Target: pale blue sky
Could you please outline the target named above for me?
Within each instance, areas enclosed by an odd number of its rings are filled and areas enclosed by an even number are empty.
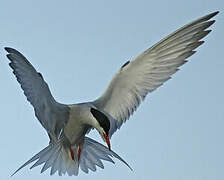
[[[224,179],[224,130],[224,94],[224,61],[223,56],[224,2],[219,0],[157,1],[140,0],[136,1],[124,0],[102,1],[68,0],[64,1],[48,0],[32,0],[7,1],[0,0],[0,75],[1,89],[0,98],[1,120],[0,179],[30,180],[89,179],[105,180],[126,179],[133,180],[137,179],[168,180],[217,180]],[[131,172],[125,165],[116,160],[116,165],[105,162],[105,169],[87,174],[81,172],[78,177],[68,177],[50,176],[48,171],[40,175],[40,166],[30,171],[27,166],[12,178],[9,177],[11,173],[32,156],[48,145],[48,138],[44,130],[34,116],[33,109],[27,101],[8,64],[3,47],[7,46],[15,48],[22,52],[43,75],[56,99],[63,103],[74,103],[92,100],[99,96],[104,90],[112,77],[123,63],[131,59],[167,35],[183,25],[202,16],[218,10],[220,14],[214,18],[218,21],[212,26],[213,32],[205,39],[205,43],[198,51],[181,69],[170,81],[148,96],[134,115],[112,138],[112,149],[124,158],[132,167],[135,171]],[[102,142],[97,133],[90,133],[91,137]]]

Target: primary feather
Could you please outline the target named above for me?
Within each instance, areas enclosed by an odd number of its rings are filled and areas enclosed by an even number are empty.
[[[103,145],[85,136],[93,127],[98,128],[98,132],[104,128],[104,133],[109,134],[110,137],[133,113],[144,99],[148,93],[152,92],[170,78],[178,69],[182,65],[187,61],[186,59],[195,53],[195,49],[205,42],[200,40],[212,30],[207,30],[215,21],[210,19],[215,16],[218,12],[214,12],[188,24],[166,37],[131,61],[125,63],[113,78],[104,94],[93,102],[70,105],[59,104],[53,97],[48,86],[43,77],[20,52],[11,48],[5,48],[8,53],[7,56],[10,61],[10,65],[28,100],[34,108],[35,114],[37,118],[46,130],[50,138],[50,142],[48,146],[33,157],[18,169],[14,174],[30,163],[35,162],[31,167],[31,169],[42,164],[41,173],[49,169],[51,175],[57,172],[60,175],[67,173],[69,176],[74,175],[78,175],[79,167],[87,174],[89,170],[96,171],[97,167],[104,168],[102,160],[108,161],[114,163],[113,158],[117,158],[125,164],[131,169],[131,167],[118,155]]]
[[[113,127],[110,131],[111,136],[133,113],[144,99],[148,93],[152,92],[166,81],[171,78],[171,75],[177,72],[178,68],[186,62],[186,59],[195,53],[195,49],[205,42],[200,40],[204,37],[212,30],[205,30],[215,22],[215,20],[209,20],[219,12],[214,12],[184,26],[160,41],[156,44],[141,54],[131,61],[124,64],[111,81],[103,95],[93,102],[94,105],[101,110],[111,115],[115,121]]]
[[[5,49],[9,54],[6,55],[10,61],[9,65],[12,68],[15,75],[22,88],[27,99],[32,105],[34,109],[37,118],[50,135],[51,137],[58,136],[66,121],[65,121],[68,117],[69,110],[68,106],[61,104],[55,101],[46,82],[44,80],[41,74],[37,72],[30,62],[19,52],[12,48],[6,47]]]

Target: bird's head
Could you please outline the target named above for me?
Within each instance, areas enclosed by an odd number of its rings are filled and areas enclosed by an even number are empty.
[[[102,138],[107,144],[109,150],[111,150],[110,139],[109,134],[110,126],[110,122],[107,116],[103,113],[96,109],[92,108],[91,107],[91,112],[94,117],[95,118],[97,123],[96,124],[95,126],[94,124],[94,128],[98,131]]]

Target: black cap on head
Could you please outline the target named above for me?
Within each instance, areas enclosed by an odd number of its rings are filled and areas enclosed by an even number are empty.
[[[107,136],[108,136],[110,128],[110,122],[107,116],[103,113],[96,109],[92,108],[90,109],[92,110],[90,110],[92,114],[98,122],[100,125],[104,130]]]

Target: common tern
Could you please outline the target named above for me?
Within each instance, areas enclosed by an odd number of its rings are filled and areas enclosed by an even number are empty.
[[[32,105],[35,111],[35,115],[43,127],[47,131],[50,141],[48,146],[34,156],[13,173],[14,174],[27,165],[35,161],[31,168],[44,164],[41,170],[41,173],[50,168],[51,175],[58,171],[58,174],[78,175],[79,168],[87,174],[89,170],[96,171],[96,167],[105,168],[101,160],[105,160],[114,163],[112,159],[114,157],[120,160],[124,163],[131,169],[131,167],[117,154],[111,150],[110,138],[133,113],[145,98],[147,94],[155,90],[171,77],[178,69],[182,65],[188,61],[186,59],[195,53],[195,49],[205,42],[200,40],[212,31],[207,29],[216,21],[210,19],[219,13],[218,11],[202,17],[182,27],[157,43],[132,60],[125,63],[119,70],[113,78],[103,95],[94,101],[84,103],[67,105],[59,103],[54,99],[48,86],[43,77],[20,52],[12,48],[6,47],[7,56],[10,61],[9,65],[13,70],[13,72],[21,86],[27,99]],[[106,143],[107,147],[86,136],[87,132],[95,128]]]

